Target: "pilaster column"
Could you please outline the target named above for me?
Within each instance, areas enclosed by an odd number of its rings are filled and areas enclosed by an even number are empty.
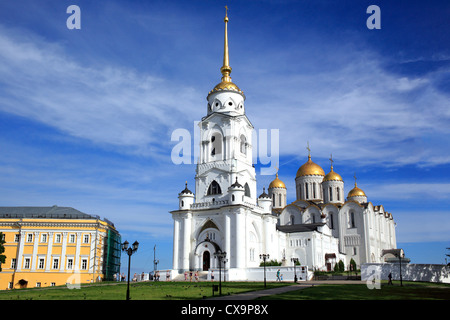
[[[31,266],[31,271],[35,271],[36,269],[37,261],[37,254],[39,239],[39,232],[34,232],[33,235],[34,239],[32,255]]]
[[[191,213],[186,213],[185,217],[183,219],[183,251],[182,264],[182,268],[185,270],[189,270],[189,265],[190,245],[191,225]]]
[[[48,235],[47,255],[46,258],[46,266],[45,271],[49,271],[52,263],[51,259],[51,255],[53,242],[53,236],[54,232],[49,232]]]
[[[95,254],[97,237],[96,233],[92,232],[91,234],[90,232],[90,239],[91,241],[90,246],[89,263],[89,273],[93,273],[94,269],[95,259]]]
[[[230,217],[227,213],[227,215],[225,215],[225,236],[224,234],[225,241],[224,250],[227,254],[227,257],[229,261],[230,264],[231,262],[231,250],[230,241],[231,237],[230,228]]]
[[[240,212],[236,212],[235,217],[235,225],[236,229],[235,232],[235,236],[236,264],[236,268],[241,268],[244,264],[244,260],[243,262],[244,257],[243,252],[245,238],[241,235],[243,235],[242,229],[243,223],[242,224],[243,214]]]
[[[178,219],[174,219],[174,223],[173,242],[173,268],[174,270],[178,270],[179,266],[179,238],[180,240],[179,233],[180,223]]]
[[[271,225],[270,223],[270,219],[266,217],[264,217],[263,220],[262,219],[264,225],[263,226],[264,233],[262,236],[263,240],[264,238],[264,243],[262,247],[264,253],[271,253],[271,250],[272,246],[270,240],[270,229]]]
[[[22,266],[23,254],[23,250],[25,239],[26,233],[25,231],[21,231],[20,234],[19,251],[16,263],[16,270],[17,272],[21,271]]]
[[[66,248],[67,242],[67,237],[68,233],[67,232],[63,232],[63,237],[62,248],[60,260],[60,265],[59,267],[60,271],[64,271],[65,263]]]
[[[82,234],[81,232],[77,232],[76,235],[76,249],[74,265],[74,269],[75,271],[79,271],[81,269],[79,264],[80,256],[80,250]]]

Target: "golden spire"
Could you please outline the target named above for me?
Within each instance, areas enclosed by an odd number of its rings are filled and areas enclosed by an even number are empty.
[[[230,75],[232,69],[229,64],[229,57],[228,36],[228,32],[227,25],[229,20],[227,14],[228,8],[229,7],[225,6],[226,12],[224,20],[225,24],[224,43],[223,65],[220,69],[222,75],[221,82],[214,87],[214,89],[209,92],[208,97],[212,93],[224,90],[228,90],[235,91],[243,95],[245,100],[245,96],[242,90],[240,90],[238,86],[233,83]]]
[[[226,12],[225,18],[224,19],[225,25],[224,46],[223,66],[220,69],[223,76],[222,77],[222,82],[231,82],[231,79],[230,74],[232,69],[229,65],[229,57],[228,38],[228,34],[227,30],[228,18],[227,14],[228,8],[229,7],[225,6]]]

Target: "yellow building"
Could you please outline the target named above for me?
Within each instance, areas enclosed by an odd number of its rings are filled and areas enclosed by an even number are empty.
[[[3,234],[6,260],[0,273],[0,290],[24,287],[39,287],[65,285],[72,286],[78,284],[95,282],[100,280],[112,280],[114,274],[120,271],[121,238],[113,223],[105,219],[83,213],[73,208],[53,206],[54,207],[0,207],[0,230]]]

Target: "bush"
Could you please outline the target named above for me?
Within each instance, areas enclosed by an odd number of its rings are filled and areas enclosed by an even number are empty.
[[[265,262],[265,266],[281,266],[282,263],[277,261],[278,260],[270,260]],[[264,266],[264,262],[261,262],[260,265],[260,267],[263,267]]]

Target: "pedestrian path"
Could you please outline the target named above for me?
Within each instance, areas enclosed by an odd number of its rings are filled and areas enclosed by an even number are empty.
[[[343,283],[348,284],[360,284],[366,282],[358,281],[346,280],[344,281],[309,281],[293,285],[285,286],[263,290],[254,291],[242,293],[231,295],[221,296],[209,298],[208,300],[253,300],[265,296],[275,295],[288,292],[302,289],[322,284],[339,284]]]
[[[292,291],[301,289],[313,286],[315,284],[309,284],[303,283],[305,284],[300,284],[285,286],[274,288],[264,290],[254,291],[230,295],[215,297],[210,298],[209,300],[253,300],[260,297],[274,295]]]

